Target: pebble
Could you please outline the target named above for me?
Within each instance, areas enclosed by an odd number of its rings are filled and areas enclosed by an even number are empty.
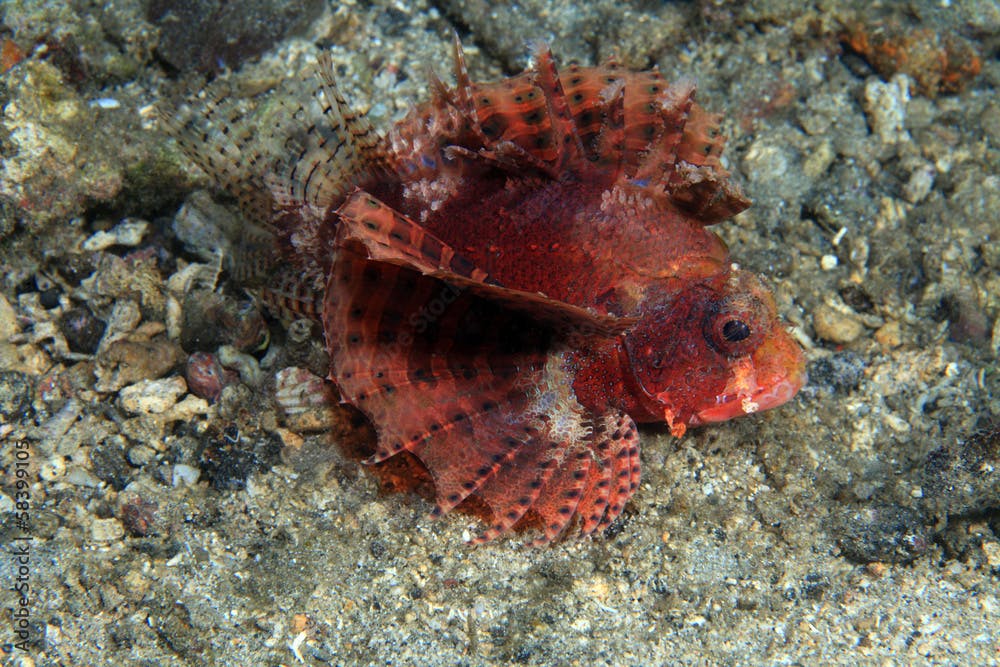
[[[832,529],[843,552],[851,560],[862,563],[877,561],[891,563],[909,563],[929,548],[929,533],[919,512],[910,508],[888,503],[872,503],[861,507],[845,508],[832,517]]]
[[[0,376],[0,422],[12,421],[21,416],[31,407],[32,388],[27,376],[23,373],[12,371],[1,371]]]
[[[204,415],[210,411],[210,405],[205,399],[195,396],[189,394],[173,406],[167,411],[162,414],[163,418],[168,421],[181,421],[188,422],[192,420],[198,415]]]
[[[791,159],[785,147],[774,143],[769,143],[767,139],[762,138],[755,141],[749,148],[744,158],[744,169],[752,181],[761,183],[774,182],[782,179],[788,171]]]
[[[133,331],[138,327],[142,319],[141,311],[138,304],[131,299],[117,299],[108,318],[106,333],[101,347],[107,347],[109,342]]]
[[[16,312],[10,303],[3,294],[0,294],[0,342],[6,342],[14,335],[18,333],[20,329],[16,317]]]
[[[158,380],[144,380],[126,387],[119,392],[119,403],[122,408],[132,414],[157,414],[165,412],[175,405],[180,397],[187,391],[187,384],[181,376],[174,376]]]
[[[197,468],[184,464],[174,464],[172,471],[172,484],[175,488],[181,485],[190,486],[195,485],[200,477],[200,472]]]
[[[83,244],[83,249],[89,251],[100,251],[118,245],[122,246],[135,247],[141,242],[149,226],[148,221],[132,219],[125,219],[109,231],[99,231],[87,239]]]
[[[924,200],[932,190],[936,174],[934,166],[929,163],[925,163],[916,168],[911,174],[908,182],[904,185],[902,193],[905,200],[912,204],[916,204]]]
[[[151,447],[144,445],[136,445],[129,449],[127,453],[128,462],[137,467],[142,467],[156,459],[157,451]]]
[[[66,476],[66,481],[72,485],[92,488],[96,488],[101,485],[101,481],[89,471],[79,466],[72,466]]]
[[[71,397],[56,414],[51,417],[38,428],[37,434],[40,441],[39,446],[40,451],[51,453],[63,437],[76,422],[83,410],[83,402]]]
[[[831,141],[822,141],[813,151],[808,154],[803,162],[802,167],[803,173],[811,180],[817,180],[825,174],[837,156]]]
[[[159,339],[144,341],[122,339],[113,342],[98,354],[96,374],[98,378],[96,389],[102,392],[112,392],[139,381],[160,378],[179,364],[183,357],[183,351],[174,343],[165,339]]]
[[[848,344],[860,338],[865,331],[865,327],[859,319],[827,305],[823,304],[817,307],[813,314],[813,324],[816,335],[821,339],[837,344]]]
[[[131,569],[125,576],[123,580],[125,595],[134,601],[138,601],[142,599],[150,589],[150,581],[139,569]]]
[[[121,491],[128,483],[132,475],[132,469],[126,458],[124,450],[125,438],[116,434],[95,444],[90,450],[89,455],[92,473],[99,479],[113,489]]]
[[[1000,570],[1000,544],[996,541],[984,541],[982,548],[988,565],[994,570]]]
[[[265,349],[269,342],[269,331],[263,316],[251,301],[240,301],[211,290],[197,289],[186,294],[182,302],[182,317],[179,342],[186,351],[212,351],[221,345],[230,345],[241,351],[257,351]]]
[[[66,474],[66,465],[64,456],[57,455],[49,458],[40,464],[38,473],[40,478],[44,481],[48,482],[52,482],[61,478]]]
[[[91,535],[92,539],[98,542],[110,542],[119,540],[124,537],[124,529],[123,525],[119,519],[113,517],[111,518],[94,520],[91,526]]]
[[[32,344],[17,345],[0,343],[0,370],[15,370],[31,375],[43,375],[52,367],[51,357],[37,346]]]
[[[217,400],[224,387],[234,379],[227,378],[226,373],[216,355],[208,352],[194,352],[188,358],[185,370],[185,374],[190,390],[195,395],[213,402]]]
[[[149,534],[155,522],[158,506],[155,502],[149,501],[140,496],[136,496],[124,502],[121,507],[120,514],[123,524],[129,534],[137,536],[145,536]]]
[[[870,78],[866,84],[864,92],[864,106],[873,132],[884,145],[893,145],[909,141],[910,137],[905,128],[906,106],[909,100],[910,78],[902,74],[895,74],[890,81],[885,82],[875,77]]]
[[[121,104],[117,99],[108,97],[91,99],[88,103],[89,106],[104,110],[111,110],[120,108]]]
[[[225,231],[229,229],[238,229],[239,221],[234,219],[232,212],[214,201],[206,190],[199,190],[192,193],[178,211],[173,219],[172,228],[177,237],[184,245],[186,250],[194,254],[204,261],[212,261],[223,255],[230,255],[230,243]]]
[[[74,306],[65,311],[60,319],[59,327],[71,351],[86,354],[95,354],[106,329],[106,322],[94,316],[92,312],[85,306]]]
[[[889,321],[875,332],[874,337],[879,344],[887,348],[895,348],[902,345],[902,331],[898,321]]]
[[[969,434],[957,441],[949,441],[927,455],[920,484],[926,505],[936,513],[952,516],[966,515],[997,506],[1000,496],[1000,426],[992,426]]]

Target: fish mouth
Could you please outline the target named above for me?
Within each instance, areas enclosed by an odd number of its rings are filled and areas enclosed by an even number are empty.
[[[695,411],[690,420],[690,425],[719,422],[781,406],[791,400],[805,384],[807,380],[805,355],[802,349],[786,331],[778,330],[775,335],[766,339],[758,349],[748,356],[733,362],[731,376],[725,388],[715,398],[713,403]]]
[[[805,383],[805,376],[803,372],[800,376],[784,378],[748,393],[741,393],[722,394],[716,397],[715,405],[697,412],[691,417],[690,424],[695,425],[725,421],[745,415],[781,406],[793,398]]]

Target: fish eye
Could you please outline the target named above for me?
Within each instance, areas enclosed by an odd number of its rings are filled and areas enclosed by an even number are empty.
[[[709,312],[704,322],[703,330],[706,339],[711,346],[724,355],[734,357],[751,353],[763,339],[766,320],[763,314],[763,304],[753,298],[737,297],[720,300]]]
[[[748,324],[741,320],[735,319],[731,319],[724,322],[722,326],[722,335],[725,340],[732,343],[739,342],[748,338],[751,334],[751,330]]]

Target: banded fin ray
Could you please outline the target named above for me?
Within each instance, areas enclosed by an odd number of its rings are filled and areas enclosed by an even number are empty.
[[[370,259],[363,245],[354,240],[341,244],[326,291],[324,318],[332,369],[345,401],[361,409],[377,427],[378,446],[369,463],[378,463],[406,451],[416,457],[433,477],[436,495],[435,515],[446,513],[473,495],[486,504],[494,517],[476,542],[492,539],[531,518],[544,524],[541,542],[559,538],[577,515],[582,529],[595,530],[614,519],[635,487],[611,488],[624,466],[612,453],[606,426],[596,430],[592,424],[631,419],[623,415],[594,416],[576,402],[566,368],[569,358],[555,330],[499,303],[409,267]]]
[[[502,305],[514,311],[528,314],[537,323],[544,324],[564,333],[579,336],[613,337],[623,332],[634,323],[633,319],[597,313],[585,308],[552,299],[540,293],[507,288],[493,283],[488,273],[476,267],[473,263],[418,224],[365,192],[358,190],[352,194],[338,212],[341,222],[340,243],[355,240],[363,245],[370,259],[410,267],[425,275],[436,278]]]

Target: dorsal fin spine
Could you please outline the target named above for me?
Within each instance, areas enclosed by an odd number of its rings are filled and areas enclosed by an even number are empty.
[[[561,169],[567,165],[583,158],[585,151],[575,123],[550,49],[544,43],[536,46],[535,53],[536,63],[535,67],[545,100],[548,113],[557,146],[558,154],[556,168]]]

